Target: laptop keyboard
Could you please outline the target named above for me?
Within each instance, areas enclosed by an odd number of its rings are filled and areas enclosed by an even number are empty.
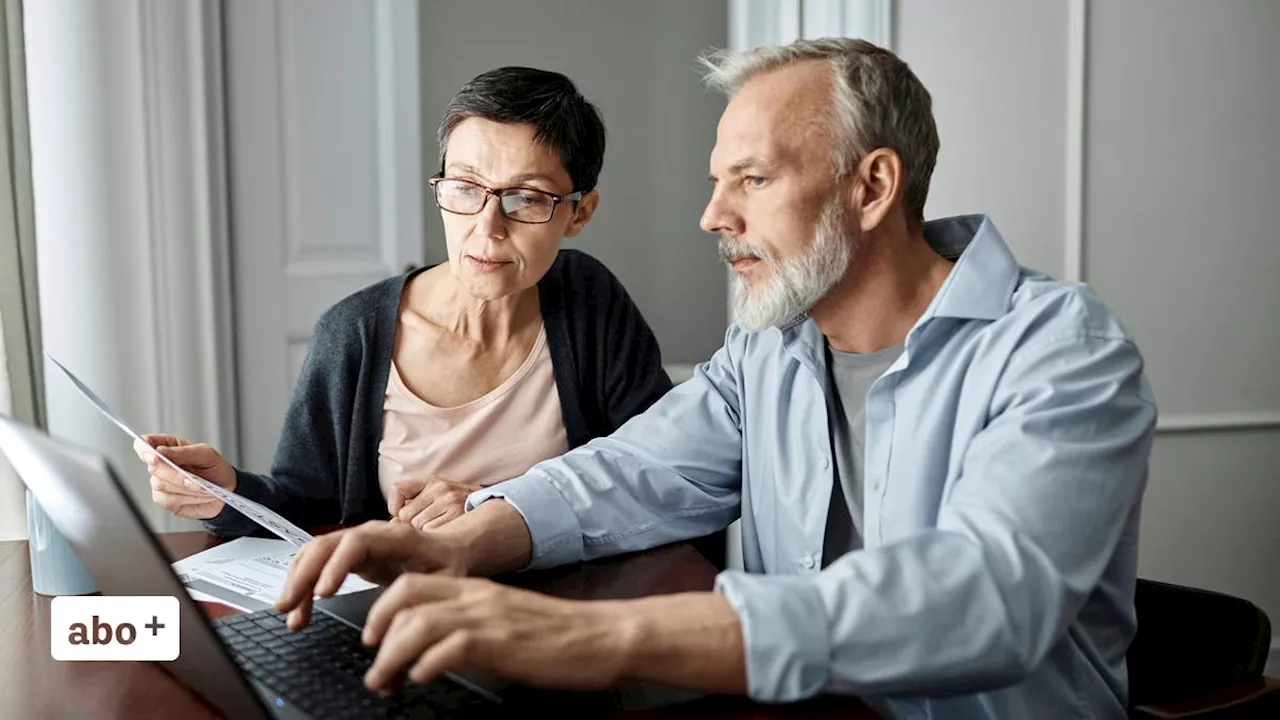
[[[376,650],[362,645],[359,631],[324,613],[313,612],[311,624],[296,633],[288,630],[283,615],[272,609],[217,619],[213,623],[215,630],[245,673],[279,693],[283,700],[317,717],[330,718],[440,718],[493,716],[499,705],[446,677],[425,685],[407,684],[401,692],[385,698],[369,691],[363,686],[363,676],[373,661]]]

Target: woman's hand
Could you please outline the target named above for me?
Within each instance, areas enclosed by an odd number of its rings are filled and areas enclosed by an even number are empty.
[[[236,489],[236,471],[215,449],[206,444],[194,444],[176,435],[152,434],[142,436],[150,445],[135,440],[133,448],[139,459],[147,465],[154,502],[166,511],[179,517],[194,519],[209,519],[220,513],[226,503],[207,492],[155,456],[157,451],[188,472],[203,478],[229,491]]]
[[[393,483],[388,501],[388,510],[393,522],[403,522],[419,530],[438,527],[463,515],[465,500],[472,493],[483,486],[455,483],[434,475],[423,479],[406,480]]]

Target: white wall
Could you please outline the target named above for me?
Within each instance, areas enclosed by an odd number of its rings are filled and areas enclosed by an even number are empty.
[[[727,8],[724,1],[650,0],[631,2],[588,0],[544,0],[516,3],[505,0],[471,0],[464,2],[423,4],[421,15],[423,152],[428,173],[438,170],[435,131],[449,99],[469,78],[501,65],[526,65],[566,73],[601,110],[608,133],[606,156],[599,184],[602,196],[599,212],[583,234],[565,245],[592,253],[618,275],[655,331],[668,364],[705,361],[721,344],[727,320],[727,278],[714,250],[714,239],[700,230],[697,222],[709,197],[708,160],[724,99],[702,89],[694,60],[701,50],[725,46],[728,31]],[[444,239],[438,213],[428,196],[425,223],[428,258],[433,262],[444,261]]]
[[[1280,525],[1274,516],[1280,504],[1280,336],[1273,313],[1280,307],[1280,252],[1271,207],[1280,196],[1280,93],[1275,74],[1280,68],[1280,4],[1267,0],[1204,3],[1197,0],[1132,0],[1122,3],[1088,2],[1083,47],[1082,194],[1070,199],[1071,133],[1069,0],[1033,3],[1016,0],[908,0],[897,3],[896,47],[934,94],[942,145],[927,216],[976,211],[990,212],[1022,262],[1058,276],[1069,273],[1070,213],[1081,207],[1082,275],[1117,312],[1140,344],[1162,412],[1144,507],[1140,575],[1222,591],[1256,602],[1280,627]]]

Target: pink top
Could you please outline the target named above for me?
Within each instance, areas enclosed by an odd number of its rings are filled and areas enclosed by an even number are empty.
[[[457,483],[487,485],[524,474],[535,463],[566,453],[568,445],[544,327],[524,363],[500,385],[484,395],[459,407],[443,408],[431,405],[413,393],[404,383],[392,361],[384,402],[383,436],[379,446],[379,481],[384,497],[389,497],[391,484],[404,479],[417,479],[434,474]]]

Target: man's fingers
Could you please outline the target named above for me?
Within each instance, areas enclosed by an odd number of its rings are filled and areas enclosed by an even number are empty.
[[[403,611],[399,613],[365,676],[366,687],[376,690],[391,687],[420,655],[438,642],[453,630],[453,623],[458,618],[446,613],[430,612],[423,608]]]
[[[414,554],[419,536],[407,528],[400,528],[384,521],[369,521],[347,532],[338,544],[315,586],[315,595],[327,597],[336,593],[351,572],[367,578],[372,577],[380,578],[373,581],[381,584],[391,581],[386,575],[398,575],[403,562]]]
[[[410,528],[379,521],[370,521],[358,527],[323,535],[308,543],[298,552],[290,566],[282,593],[276,604],[276,610],[287,612],[313,596],[327,597],[336,593],[349,574],[354,572],[377,583],[387,583],[399,573],[403,563],[414,555],[422,536]]]
[[[330,597],[337,592],[349,573],[356,571],[372,558],[372,545],[377,543],[375,536],[367,532],[362,532],[360,527],[342,537],[324,567],[315,586],[314,594],[323,597]]]
[[[312,596],[306,595],[301,602],[288,613],[286,623],[290,630],[297,631],[307,626],[310,620],[313,602]]]
[[[438,677],[446,670],[470,665],[469,659],[476,651],[476,634],[469,630],[458,630],[448,635],[438,642],[423,651],[408,673],[409,680],[416,683],[425,684]]]
[[[416,605],[454,598],[462,591],[459,579],[414,573],[400,576],[381,594],[368,611],[362,635],[362,641],[369,645],[376,645],[382,641],[388,627],[401,612]]]
[[[287,572],[286,581],[276,605],[277,610],[283,612],[291,611],[305,600],[309,601],[313,593],[315,585],[339,538],[342,531],[327,535],[322,535],[305,544],[295,555]]]

